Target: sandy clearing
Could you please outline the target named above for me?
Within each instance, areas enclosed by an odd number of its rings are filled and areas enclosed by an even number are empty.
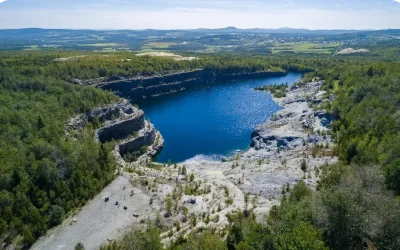
[[[56,62],[61,62],[70,61],[72,60],[86,57],[86,55],[82,55],[80,56],[76,56],[61,58],[57,58],[52,61]]]
[[[367,49],[359,49],[347,48],[345,49],[344,49],[338,52],[337,54],[343,54],[341,55],[347,54],[362,53],[367,53],[371,51]]]
[[[140,53],[136,55],[139,56],[152,56],[165,57],[169,57],[177,61],[187,60],[189,61],[199,59],[196,57],[183,57],[183,56],[172,53],[164,52],[148,52],[144,53]]]

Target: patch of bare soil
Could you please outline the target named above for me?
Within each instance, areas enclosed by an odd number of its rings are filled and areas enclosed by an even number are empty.
[[[362,53],[367,53],[371,51],[367,49],[359,49],[347,48],[345,49],[344,49],[338,52],[338,54],[347,54]]]
[[[173,53],[163,52],[147,52],[145,53],[140,53],[136,55],[139,56],[152,56],[165,57],[169,57],[177,61],[187,60],[189,61],[199,59],[195,57],[184,57]]]

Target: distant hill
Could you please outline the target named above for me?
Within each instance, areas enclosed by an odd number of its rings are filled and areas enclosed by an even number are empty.
[[[181,30],[158,30],[154,29],[136,30],[84,30],[31,28],[19,29],[0,29],[0,51],[9,50],[40,50],[66,49],[107,52],[118,51],[139,51],[146,50],[163,51],[214,52],[227,51],[232,52],[245,51],[255,53],[272,53],[270,48],[273,44],[289,42],[294,43],[323,43],[327,44],[344,43],[353,44],[363,42],[363,48],[372,41],[383,41],[391,40],[394,45],[400,36],[400,30],[320,30],[298,29],[284,27],[277,29],[266,29],[260,28],[242,29],[230,26],[225,28],[209,29],[205,28]],[[283,51],[278,48],[274,52]]]
[[[285,27],[276,29],[252,28],[248,29],[242,29],[231,26],[230,27],[220,28],[215,29],[201,28],[197,29],[175,30],[176,29],[168,30],[158,30],[154,29],[136,30],[112,30],[118,32],[150,33],[160,34],[170,32],[185,32],[208,33],[248,33],[246,34],[255,33],[269,33],[274,34],[279,33],[288,34],[292,33],[305,34],[322,34],[326,35],[333,34],[345,34],[363,32],[378,32],[382,33],[391,32],[400,32],[400,30],[335,30],[319,30],[301,29],[289,28]],[[106,32],[111,30],[81,30],[59,29],[52,29],[30,28],[25,28],[21,29],[0,29],[0,34],[15,35],[15,36],[22,35],[42,34],[55,32],[58,33],[84,33],[89,32],[98,33]]]
[[[249,34],[252,33],[257,34],[262,33],[279,34],[288,34],[292,33],[305,34],[322,34],[327,35],[355,33],[358,32],[364,32],[368,30],[319,30],[301,29],[297,29],[285,27],[276,29],[253,28],[247,29],[241,29],[234,27],[230,26],[230,27],[214,29],[203,29],[185,30],[190,32],[191,31],[205,33],[245,33]]]

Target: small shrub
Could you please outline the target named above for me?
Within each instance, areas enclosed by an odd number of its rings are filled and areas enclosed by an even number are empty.
[[[306,160],[302,159],[301,161],[301,165],[300,166],[302,171],[305,172],[307,169],[307,165]]]

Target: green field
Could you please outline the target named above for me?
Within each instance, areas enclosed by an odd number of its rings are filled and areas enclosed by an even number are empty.
[[[283,43],[281,44],[275,44],[271,49],[273,53],[287,52],[302,53],[311,53],[328,54],[332,54],[340,44],[333,43],[329,44],[307,43]]]
[[[144,45],[142,49],[166,49],[174,45],[176,45],[176,43],[170,42],[149,42],[145,45]]]
[[[95,50],[95,52],[107,52],[105,53],[117,52],[117,49],[113,48],[103,48],[100,50]]]
[[[24,49],[22,50],[38,50],[39,48],[39,46],[37,45],[27,45],[29,46],[24,46]]]

